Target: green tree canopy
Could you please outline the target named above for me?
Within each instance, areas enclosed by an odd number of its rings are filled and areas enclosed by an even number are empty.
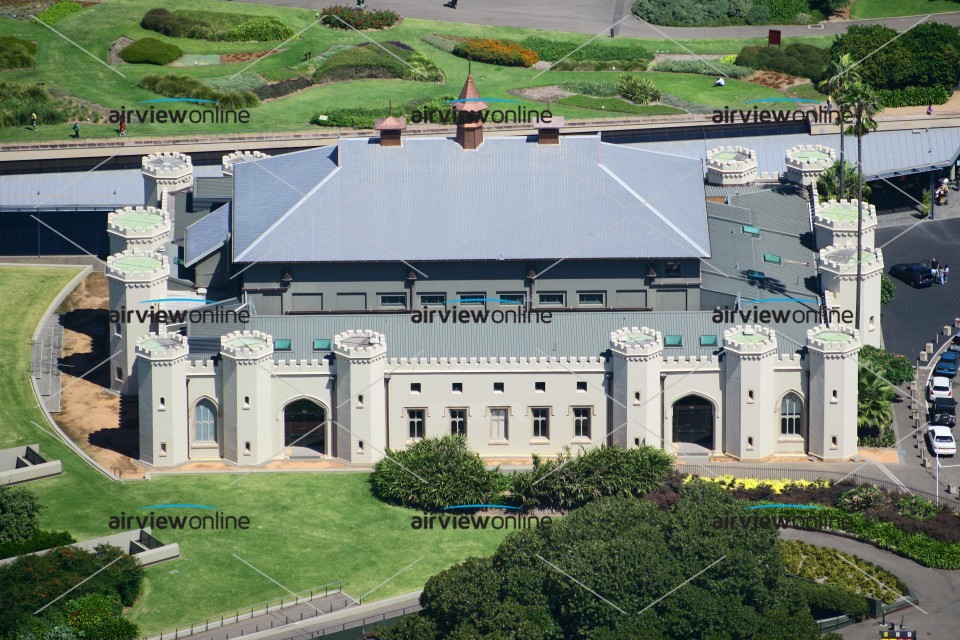
[[[41,508],[41,506],[34,493],[25,488],[15,487],[0,487],[0,543],[11,542],[18,542],[30,538],[37,530],[37,516]]]

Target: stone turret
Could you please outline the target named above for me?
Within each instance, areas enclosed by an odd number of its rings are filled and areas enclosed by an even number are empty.
[[[183,437],[188,428],[187,419],[188,403],[186,393],[187,363],[188,347],[186,337],[180,334],[159,333],[147,333],[137,340],[135,350],[138,361],[139,449],[140,460],[148,464],[159,467],[169,467],[185,463],[189,460],[187,439]]]
[[[665,443],[661,431],[661,405],[655,398],[660,389],[660,376],[662,367],[663,339],[660,332],[648,328],[625,328],[610,333],[611,364],[613,377],[610,394],[615,400],[612,405],[613,437],[615,443],[623,447],[630,447],[645,443],[651,446],[666,448],[669,443]]]
[[[269,155],[259,151],[236,151],[222,157],[222,172],[224,176],[232,176],[236,165],[257,160],[264,158],[270,157]]]
[[[812,185],[823,172],[833,165],[836,160],[836,153],[834,149],[820,145],[800,145],[788,149],[786,153],[787,179],[792,182],[804,185]]]
[[[192,187],[193,183],[193,168],[191,158],[183,153],[175,152],[152,153],[143,157],[141,170],[144,180],[144,205],[153,206],[169,211],[168,194]]]
[[[738,326],[724,330],[723,340],[726,356],[725,370],[726,390],[724,396],[726,422],[724,451],[741,460],[758,460],[771,456],[775,451],[775,438],[771,429],[756,429],[755,425],[769,425],[774,392],[774,368],[777,350],[777,338],[774,330],[758,325]]]
[[[271,384],[274,347],[272,336],[259,331],[235,331],[221,336],[222,382],[221,413],[223,417],[224,429],[222,446],[224,459],[239,464],[260,464],[280,455],[282,451],[282,428],[278,427],[272,408],[272,388]]]
[[[858,354],[861,343],[859,332],[849,326],[835,325],[831,327],[819,325],[807,331],[807,344],[809,355],[809,395],[807,402],[809,415],[808,438],[808,451],[824,461],[849,459],[857,454],[858,379]]]
[[[359,463],[372,463],[382,458],[387,445],[386,439],[385,414],[386,401],[383,383],[387,349],[386,340],[383,334],[369,330],[350,330],[333,336],[333,352],[336,358],[337,396],[340,403],[337,415],[338,424],[334,425],[333,440],[336,444],[336,456],[344,460]]]
[[[756,153],[754,150],[739,146],[724,146],[708,150],[707,155],[707,181],[711,184],[723,186],[732,186],[743,185],[755,182],[758,178],[758,166]]]
[[[108,214],[108,230],[111,254],[119,253],[126,249],[137,248],[150,251],[164,252],[164,246],[170,241],[171,233],[171,222],[169,214],[165,210],[150,206],[146,207],[138,206],[119,209]]]
[[[816,205],[814,220],[817,247],[823,247],[847,244],[856,245],[858,203],[857,199],[845,200],[832,200]],[[874,246],[875,231],[877,224],[876,207],[864,201],[862,205],[862,223],[863,239],[862,246],[869,247]]]
[[[819,252],[819,260],[825,300],[828,307],[836,317],[831,318],[831,324],[838,321],[845,324],[855,324],[856,296],[857,254],[856,246],[852,244],[826,247]],[[881,342],[880,319],[880,306],[881,278],[884,267],[882,251],[878,248],[872,248],[864,246],[861,258],[861,301],[860,336],[865,345],[880,346]]]

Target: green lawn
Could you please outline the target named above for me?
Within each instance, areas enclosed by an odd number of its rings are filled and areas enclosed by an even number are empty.
[[[404,20],[396,29],[361,34],[316,25],[306,29],[299,38],[282,45],[280,51],[253,64],[249,69],[273,80],[293,75],[289,68],[301,63],[305,57],[318,56],[336,44],[358,44],[371,39],[379,41],[399,40],[426,54],[446,73],[446,85],[399,80],[366,80],[320,86],[252,109],[249,123],[212,125],[138,124],[128,126],[128,137],[162,135],[304,130],[313,114],[334,108],[397,105],[412,99],[459,93],[467,68],[467,61],[422,42],[420,36],[433,33],[520,39],[534,33],[560,39],[586,43],[588,35],[419,20]],[[136,84],[144,74],[176,72],[203,78],[230,76],[250,66],[250,62],[182,68],[161,69],[151,65],[120,65],[113,69],[105,65],[109,45],[122,35],[136,40],[149,36],[176,44],[188,54],[215,54],[269,50],[283,43],[231,43],[167,37],[138,26],[144,12],[157,5],[155,0],[106,0],[57,23],[56,30],[92,54],[88,55],[43,26],[0,17],[0,35],[11,35],[39,42],[36,69],[3,72],[2,78],[28,82],[42,82],[54,92],[78,97],[109,109],[134,108],[141,101],[159,97]],[[474,63],[474,76],[483,95],[506,98],[510,89],[574,80],[615,80],[618,72],[547,72]],[[668,52],[735,53],[744,45],[761,43],[763,39],[686,40],[678,44],[668,41],[642,41],[650,50]],[[739,106],[736,102],[717,103],[706,89],[713,83],[707,78],[655,73],[664,90],[694,103],[706,95],[709,106]],[[315,22],[314,10],[244,4],[237,11],[273,15],[298,32]],[[69,125],[46,126],[42,121],[39,132],[28,131],[24,126],[0,129],[0,140],[65,139],[70,135]],[[173,10],[182,8],[225,10],[234,6],[212,0],[165,0],[164,7]],[[82,137],[105,137],[117,135],[114,126],[82,125]],[[597,116],[597,111],[560,105],[555,114],[572,118]],[[828,47],[832,36],[813,36],[788,39]],[[750,97],[774,96],[773,91],[751,84]],[[736,91],[728,84],[727,100],[734,100]],[[525,101],[527,108],[538,108],[544,105]]]
[[[681,109],[664,105],[649,105],[643,106],[634,104],[619,98],[603,98],[578,95],[563,98],[558,102],[561,104],[598,110],[608,113],[618,113],[652,115],[664,115],[684,113]]]
[[[851,12],[851,18],[855,19],[878,18],[918,15],[956,11],[960,11],[960,4],[954,0],[854,0]]]
[[[356,598],[423,556],[423,560],[370,595],[371,601],[421,588],[428,577],[470,556],[490,555],[505,535],[502,531],[411,530],[410,519],[416,512],[383,504],[370,497],[366,473],[253,473],[231,486],[238,475],[169,476],[147,482],[111,482],[79,459],[69,448],[30,423],[46,424],[29,385],[30,336],[50,300],[77,273],[71,269],[0,268],[0,380],[0,448],[38,442],[46,458],[62,460],[64,475],[28,483],[45,507],[40,519],[43,528],[69,531],[79,540],[108,534],[111,515],[146,513],[138,507],[165,503],[200,504],[218,507],[224,514],[250,517],[249,531],[155,531],[162,541],[180,543],[182,559],[147,569],[144,593],[129,615],[148,634],[290,594],[237,559],[236,555],[294,592],[341,580],[345,591]],[[176,511],[177,515],[199,513],[195,511]]]
[[[803,84],[796,85],[784,91],[786,96],[811,100],[824,101],[828,98],[816,89],[812,83],[805,83]]]

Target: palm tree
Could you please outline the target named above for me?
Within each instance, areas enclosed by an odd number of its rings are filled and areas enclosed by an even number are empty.
[[[825,71],[827,77],[818,84],[819,91],[833,97],[837,102],[836,106],[838,111],[837,122],[840,128],[840,167],[844,166],[845,148],[843,117],[848,106],[843,99],[843,95],[847,87],[861,81],[859,74],[855,70],[855,63],[850,54],[845,53],[830,62]],[[842,171],[839,177],[839,199],[844,197],[844,176]]]
[[[858,205],[857,242],[857,266],[855,324],[855,328],[860,329],[862,273],[862,233],[863,221],[862,217],[863,193],[862,139],[868,133],[876,130],[877,124],[872,117],[881,111],[877,96],[872,88],[862,83],[858,82],[848,86],[844,92],[843,101],[850,109],[855,121],[845,133],[851,133],[857,137]]]
[[[865,367],[860,367],[858,378],[858,416],[857,420],[858,434],[869,435],[872,431],[881,436],[883,428],[892,422],[892,402],[894,395],[888,383],[878,377]]]

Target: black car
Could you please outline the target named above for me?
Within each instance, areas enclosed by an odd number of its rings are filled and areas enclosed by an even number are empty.
[[[943,425],[951,427],[956,426],[956,400],[952,398],[936,398],[930,406],[930,423],[934,425]]]
[[[931,286],[934,282],[934,278],[929,267],[919,263],[905,263],[894,265],[890,270],[890,275],[899,279],[916,288],[923,288]]]

